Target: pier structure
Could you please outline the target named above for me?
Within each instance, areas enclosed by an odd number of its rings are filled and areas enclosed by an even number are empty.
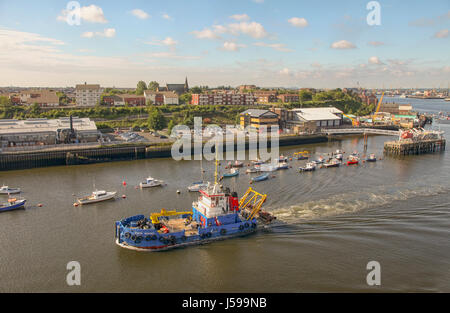
[[[409,140],[401,140],[395,141],[385,142],[384,147],[384,153],[391,155],[415,155],[427,153],[432,153],[441,151],[445,151],[446,140],[442,138],[438,139],[431,139],[415,141]]]

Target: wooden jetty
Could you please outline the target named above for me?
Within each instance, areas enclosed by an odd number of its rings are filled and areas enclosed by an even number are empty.
[[[384,147],[384,153],[391,155],[416,155],[420,154],[437,152],[441,151],[445,151],[446,140],[442,138],[438,139],[428,139],[415,141],[411,140],[401,140],[395,141],[385,142]]]

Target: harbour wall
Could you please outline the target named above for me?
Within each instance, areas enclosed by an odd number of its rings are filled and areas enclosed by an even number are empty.
[[[162,146],[154,145],[137,144],[135,145],[123,145],[103,146],[84,148],[68,148],[39,151],[21,152],[8,152],[0,153],[0,171],[52,166],[87,164],[105,162],[151,158],[162,158],[171,157],[171,145]],[[331,137],[324,135],[307,135],[297,136],[280,136],[279,141],[279,146],[287,146],[309,144],[327,142]],[[249,149],[249,142],[245,141],[245,150]],[[234,141],[234,150],[238,149],[236,141]],[[189,152],[193,155],[194,148]],[[270,139],[267,145],[270,149]]]

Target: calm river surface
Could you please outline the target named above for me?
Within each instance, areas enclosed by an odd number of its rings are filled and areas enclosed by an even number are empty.
[[[0,182],[23,189],[23,195],[29,202],[25,210],[0,213],[0,292],[97,292],[317,292],[423,291],[427,292],[450,291],[450,154],[446,152],[402,158],[385,158],[374,164],[318,170],[313,173],[298,173],[295,169],[306,161],[291,161],[292,169],[276,172],[275,178],[252,185],[256,190],[269,194],[264,207],[278,216],[280,223],[274,228],[246,237],[201,246],[156,253],[140,253],[120,248],[114,244],[114,222],[124,217],[158,211],[162,208],[188,209],[197,195],[186,192],[186,186],[200,178],[200,161],[174,161],[170,159],[153,159],[78,166],[69,166],[0,172]],[[363,151],[363,137],[351,137],[341,141],[282,149],[282,154],[289,155],[297,151],[309,150],[317,156],[341,149],[346,152]],[[80,207],[72,207],[76,197],[92,192],[94,180],[97,188],[118,191],[118,200]],[[412,103],[416,110],[431,112],[450,111],[450,103],[437,100],[400,99]],[[366,284],[366,266],[369,261],[378,261],[381,266],[381,287],[371,287]],[[69,287],[66,283],[66,264],[73,260],[81,263],[81,286]],[[250,176],[242,173],[239,177],[227,179],[223,182],[242,195],[248,187]],[[148,175],[164,180],[168,185],[162,188],[141,190],[134,187]],[[369,151],[382,157],[383,145],[390,137],[369,137]],[[207,177],[212,179],[213,162],[203,162]],[[441,127],[450,139],[450,124]],[[119,198],[124,193],[127,199]],[[125,179],[127,186],[121,186]]]

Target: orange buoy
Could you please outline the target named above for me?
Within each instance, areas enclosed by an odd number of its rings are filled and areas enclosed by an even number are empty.
[[[127,185],[126,181],[124,181],[122,182],[123,186],[126,186]]]
[[[73,206],[76,207],[80,204],[77,203],[74,203]]]
[[[40,207],[44,206],[41,204],[36,205],[39,207]]]
[[[122,195],[122,198],[125,199],[126,197],[126,195]]]

